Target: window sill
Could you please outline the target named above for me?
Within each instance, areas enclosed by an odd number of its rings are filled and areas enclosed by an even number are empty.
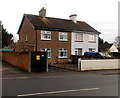
[[[67,57],[57,57],[60,59],[67,59]]]
[[[69,40],[58,40],[60,41],[64,42],[63,41],[67,42]]]
[[[51,39],[40,39],[46,41],[51,41]]]
[[[90,43],[96,43],[96,41],[87,41]]]
[[[82,41],[76,40],[75,42],[84,42]]]

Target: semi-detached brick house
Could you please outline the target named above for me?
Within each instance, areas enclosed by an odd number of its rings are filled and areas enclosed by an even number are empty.
[[[49,63],[54,62],[63,63],[68,62],[69,58],[70,60],[70,55],[82,55],[87,51],[98,51],[98,38],[100,33],[92,27],[85,22],[79,21],[76,20],[76,14],[72,15],[71,15],[69,20],[65,19],[54,18],[50,17],[46,17],[46,9],[42,8],[39,12],[39,15],[36,15],[24,14],[21,24],[18,31],[19,36],[18,45],[16,46],[15,51],[47,51],[48,53],[48,59]]]

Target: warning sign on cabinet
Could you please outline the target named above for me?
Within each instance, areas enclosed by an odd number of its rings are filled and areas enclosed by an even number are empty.
[[[40,55],[36,55],[36,60],[40,60]]]

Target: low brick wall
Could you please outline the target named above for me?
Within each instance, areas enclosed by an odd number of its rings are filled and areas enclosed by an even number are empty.
[[[97,70],[110,69],[120,69],[120,67],[119,63],[120,59],[106,59],[108,60],[104,59],[100,59],[102,60],[81,60],[81,66],[80,64],[81,71],[90,70]]]
[[[2,60],[14,66],[16,66],[26,71],[30,70],[29,69],[29,52],[22,53],[14,52],[2,52]]]

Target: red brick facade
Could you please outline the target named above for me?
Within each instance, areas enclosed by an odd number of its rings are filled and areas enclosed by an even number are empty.
[[[35,34],[36,36],[35,31],[29,21],[25,18],[23,22],[22,26],[20,30],[19,35],[18,45],[16,46],[15,51],[34,51],[35,49],[35,43],[36,41]],[[26,33],[28,37],[28,41],[26,41]]]
[[[69,41],[59,41],[59,31],[51,31],[51,40],[41,40],[41,30],[35,30],[32,25],[27,18],[24,18],[24,20],[21,28],[19,34],[19,39],[18,44],[15,49],[15,51],[36,51],[36,42],[37,44],[37,51],[40,51],[41,48],[50,48],[51,50],[51,58],[48,59],[49,64],[50,63],[55,62],[60,63],[64,63],[68,62],[69,57],[70,59],[71,49],[71,32],[67,32],[68,40]],[[59,58],[59,49],[61,48],[66,48],[67,50],[67,58]],[[36,32],[37,34],[37,42],[36,39]],[[26,35],[27,33],[27,37],[26,39]]]

